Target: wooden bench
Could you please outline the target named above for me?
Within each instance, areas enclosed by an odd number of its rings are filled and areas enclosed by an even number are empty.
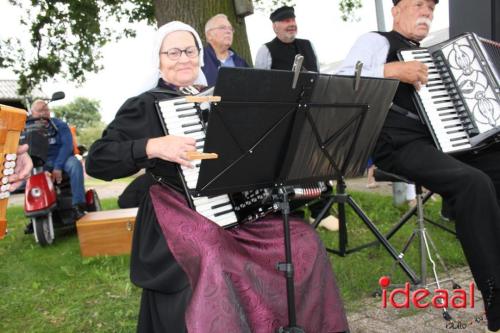
[[[111,255],[130,254],[132,237],[138,208],[130,208],[128,209],[122,209],[93,212],[88,213],[80,219],[76,223],[81,253],[82,257],[87,257],[101,255]]]

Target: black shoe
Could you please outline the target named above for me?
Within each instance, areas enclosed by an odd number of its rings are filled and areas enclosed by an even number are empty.
[[[31,222],[26,225],[24,230],[24,234],[33,234],[34,230],[33,231],[33,226],[32,222]]]
[[[500,289],[495,289],[493,292],[493,296],[485,306],[487,322],[487,325],[490,332],[500,332]]]
[[[440,217],[445,221],[455,220],[454,219],[452,209],[450,205],[444,200],[443,200],[440,212]]]
[[[83,217],[86,213],[80,206],[81,205],[76,205],[74,206],[73,207],[73,216],[75,221],[76,221]]]

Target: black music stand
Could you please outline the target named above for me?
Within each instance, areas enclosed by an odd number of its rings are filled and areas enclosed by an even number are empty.
[[[378,135],[397,85],[397,80],[372,79],[303,73],[296,77],[292,71],[276,71],[233,68],[221,68],[214,94],[222,98],[221,102],[213,105],[210,113],[204,151],[219,153],[219,159],[202,161],[195,194],[207,196],[263,188],[273,188],[279,198],[279,207],[283,216],[286,263],[278,263],[277,268],[285,274],[287,285],[289,326],[280,328],[280,332],[304,332],[296,323],[291,249],[288,218],[289,210],[289,186],[343,178],[347,174],[357,174],[363,170],[374,143],[371,138]],[[411,270],[375,226],[369,228],[407,272]],[[384,112],[368,112],[370,104],[378,104]],[[364,96],[372,96],[361,101],[351,92],[355,89]],[[373,121],[367,125],[367,118]]]

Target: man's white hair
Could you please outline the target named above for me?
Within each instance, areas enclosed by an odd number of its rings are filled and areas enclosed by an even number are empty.
[[[47,102],[44,100],[40,99],[36,99],[31,105],[30,109],[31,113],[33,109],[40,104],[47,105]]]
[[[206,33],[211,29],[213,28],[213,22],[217,19],[222,18],[227,20],[228,22],[229,20],[227,16],[227,15],[220,13],[215,15],[208,20],[205,25],[205,33]]]

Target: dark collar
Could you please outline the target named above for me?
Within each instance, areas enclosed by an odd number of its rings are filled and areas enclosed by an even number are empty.
[[[157,87],[160,88],[168,90],[170,90],[174,93],[178,91],[178,87],[169,83],[165,82],[161,77],[158,81]]]
[[[215,52],[214,48],[212,47],[210,43],[207,43],[204,51],[205,51],[207,55],[208,55],[214,59],[218,60],[218,59]],[[228,49],[229,53],[229,57],[233,57],[234,54],[235,56],[235,52],[231,47]]]
[[[150,90],[150,92],[155,92],[172,94],[177,95],[191,95],[191,93],[187,90],[182,91],[182,87],[178,87],[169,83],[165,82],[162,78],[160,78],[156,87]],[[192,85],[192,87],[193,87],[200,92],[206,89],[207,88],[206,86],[198,85]]]
[[[277,37],[275,37],[274,40],[276,42],[283,45],[292,45],[296,43],[297,38],[295,38],[292,42],[288,43],[286,43],[282,41]]]
[[[407,38],[398,32],[394,30],[392,31],[396,36],[398,38],[407,44],[408,46],[413,47],[420,47],[420,43],[418,42]]]

